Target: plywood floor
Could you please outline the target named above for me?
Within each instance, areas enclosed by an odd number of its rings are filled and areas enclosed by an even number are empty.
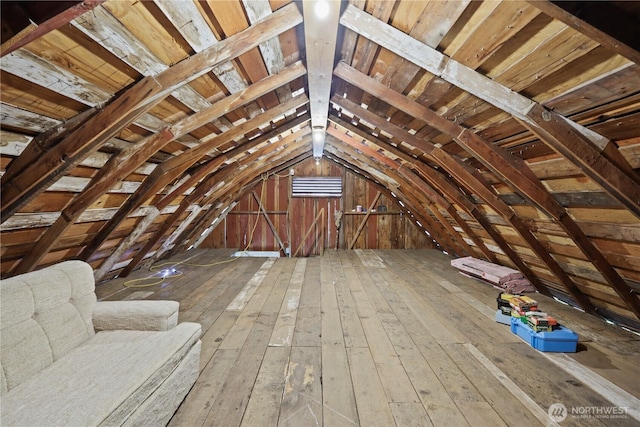
[[[230,250],[197,250],[175,257],[169,264],[184,273],[151,286],[134,288],[157,280],[123,283],[127,280],[148,277],[154,273],[140,270],[127,279],[115,279],[96,287],[100,299],[174,299],[181,302],[180,320],[200,322],[203,329],[200,377],[170,423],[174,426],[431,426],[552,425],[548,410],[554,404],[564,404],[569,415],[559,425],[638,425],[640,406],[640,337],[539,295],[540,306],[580,334],[579,352],[571,355],[540,353],[509,332],[509,328],[494,321],[496,289],[463,276],[449,266],[450,258],[437,251],[327,251],[323,257],[291,259],[242,258],[229,263]]]

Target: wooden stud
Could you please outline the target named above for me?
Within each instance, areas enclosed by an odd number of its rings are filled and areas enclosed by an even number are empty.
[[[274,224],[271,220],[260,199],[254,191],[250,192],[258,205],[258,213],[262,213],[272,233],[281,249],[283,253],[286,253],[286,249],[282,240],[278,234]]]
[[[381,195],[381,191],[378,191],[361,222],[360,223],[352,239],[347,248],[347,249],[352,250],[360,234],[364,228],[370,216],[373,209],[377,203]]]

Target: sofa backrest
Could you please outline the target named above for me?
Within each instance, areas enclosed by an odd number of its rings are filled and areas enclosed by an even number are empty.
[[[94,277],[91,265],[81,261],[66,261],[46,268],[0,281],[0,343],[1,387],[2,395],[45,368],[83,342],[95,334],[91,319],[93,308],[96,302]]]

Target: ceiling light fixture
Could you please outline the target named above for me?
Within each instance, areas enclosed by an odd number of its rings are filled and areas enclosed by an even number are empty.
[[[314,126],[312,130],[312,140],[314,144],[319,144],[324,142],[325,135],[325,131],[323,127],[321,126]]]
[[[323,19],[327,17],[329,13],[329,6],[327,2],[328,1],[321,0],[316,2],[314,9],[315,14],[318,18]]]

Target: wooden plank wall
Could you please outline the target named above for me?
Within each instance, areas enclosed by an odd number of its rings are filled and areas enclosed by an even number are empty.
[[[264,184],[258,183],[253,190],[261,200],[280,238],[290,246],[292,255],[300,247],[299,256],[318,255],[320,250],[315,237],[320,235],[319,225],[311,231],[302,245],[302,239],[309,229],[320,210],[325,209],[322,224],[324,232],[323,248],[345,248],[353,238],[365,214],[356,212],[356,206],[361,205],[367,210],[379,189],[372,183],[336,164],[324,160],[317,166],[312,158],[294,166],[294,176],[343,176],[343,198],[290,198],[291,177],[287,172],[269,177]],[[257,251],[276,251],[281,249],[263,214],[258,215],[258,205],[250,191],[201,244],[202,248],[236,248]],[[371,215],[354,245],[355,249],[406,249],[433,248],[432,240],[414,220],[404,213],[396,201],[382,194],[375,207],[383,205],[388,209],[386,213],[377,212]],[[336,211],[343,211],[341,232],[335,226]]]

